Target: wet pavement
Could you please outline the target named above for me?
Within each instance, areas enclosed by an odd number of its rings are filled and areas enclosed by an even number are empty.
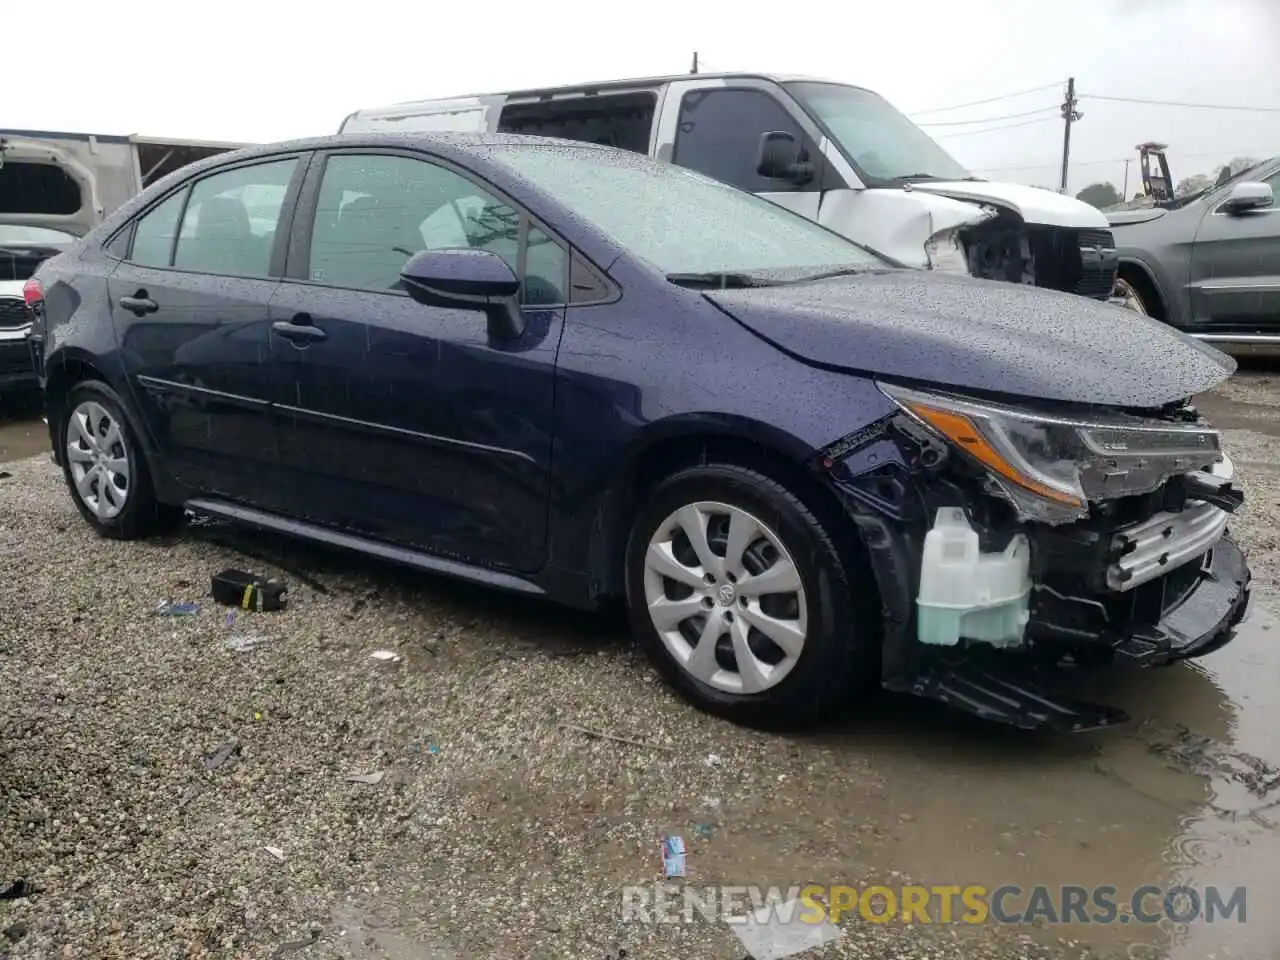
[[[1272,909],[1273,889],[1280,876],[1280,671],[1280,597],[1276,583],[1280,562],[1280,376],[1250,368],[1200,404],[1223,430],[1250,501],[1234,530],[1249,551],[1256,578],[1252,608],[1236,642],[1196,663],[1110,676],[1090,692],[1100,701],[1125,708],[1135,721],[1116,730],[1078,736],[1029,735],[961,717],[926,701],[888,697],[833,729],[789,739],[791,756],[812,759],[810,781],[786,784],[741,812],[740,828],[699,851],[699,868],[727,883],[904,883],[1037,887],[1114,887],[1120,904],[1142,886],[1218,888],[1225,903],[1238,886],[1246,887],[1244,923],[1238,914],[1212,923],[1130,922],[1054,925],[1028,931],[1054,956],[1191,959],[1280,957],[1280,912]],[[574,646],[619,633],[613,621],[564,614],[484,594],[472,603],[466,588],[451,594],[469,613],[489,618],[494,634],[539,636],[552,624]],[[48,438],[38,418],[0,425],[0,462],[43,452]],[[588,858],[599,879],[636,883],[631,853],[622,861]],[[602,654],[607,665],[624,656],[613,643]],[[735,729],[721,725],[715,736],[734,739]]]

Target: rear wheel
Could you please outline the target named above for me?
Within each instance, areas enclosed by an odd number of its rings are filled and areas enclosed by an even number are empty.
[[[98,381],[86,381],[74,386],[62,407],[66,411],[60,434],[64,476],[77,507],[87,522],[101,535],[118,539],[132,539],[144,536],[180,516],[181,510],[160,504],[156,499],[144,453],[124,411],[123,401],[109,386]]]
[[[857,619],[843,561],[828,532],[804,503],[776,481],[748,468],[724,464],[689,468],[672,476],[656,489],[635,520],[628,548],[627,588],[633,631],[660,673],[688,699],[704,709],[745,724],[773,726],[810,721],[846,705],[858,687],[872,680],[869,633]]]

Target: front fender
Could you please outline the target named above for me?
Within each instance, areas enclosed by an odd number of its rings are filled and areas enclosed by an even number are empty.
[[[833,190],[824,195],[819,215],[820,224],[903,264],[920,269],[931,268],[924,246],[929,238],[942,231],[978,225],[995,215],[991,207],[938,195],[932,195],[914,190],[890,189],[866,189],[862,190]]]

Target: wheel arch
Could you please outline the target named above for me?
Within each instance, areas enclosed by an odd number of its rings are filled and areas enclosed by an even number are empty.
[[[649,425],[628,445],[603,490],[591,547],[594,590],[603,597],[618,598],[624,594],[625,554],[634,511],[657,485],[678,470],[704,463],[729,463],[754,469],[789,488],[823,522],[833,540],[850,561],[862,550],[860,533],[845,512],[835,491],[811,465],[819,451],[792,434],[762,422],[741,417],[697,415],[670,419]]]
[[[122,410],[150,465],[154,466],[155,448],[150,435],[129,402],[129,393],[118,380],[110,374],[110,364],[99,357],[79,347],[69,345],[61,348],[48,358],[45,369],[44,402],[56,462],[61,465],[63,440],[62,429],[66,414],[66,401],[69,394],[78,384],[88,381],[99,381],[116,393],[121,402]]]
[[[1147,306],[1152,318],[1165,322],[1170,322],[1169,305],[1153,269],[1144,261],[1135,257],[1121,256],[1118,267],[1117,277],[1133,284]]]

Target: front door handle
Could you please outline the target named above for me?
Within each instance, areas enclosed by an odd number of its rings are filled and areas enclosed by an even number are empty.
[[[123,308],[139,316],[156,312],[159,308],[158,304],[149,297],[146,289],[140,289],[133,295],[120,298],[119,305]]]
[[[296,319],[289,321],[275,321],[272,325],[273,332],[295,343],[302,344],[322,341],[327,339],[327,334],[321,329],[310,324],[308,319],[304,320]]]

